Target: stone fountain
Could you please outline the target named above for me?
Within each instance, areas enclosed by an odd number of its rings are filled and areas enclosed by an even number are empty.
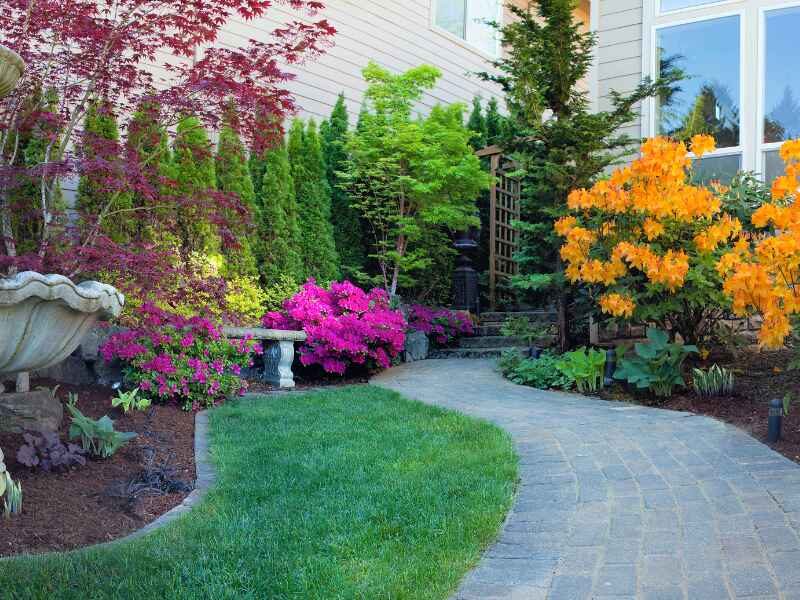
[[[96,282],[75,283],[61,275],[46,275],[28,271],[0,279],[0,430],[43,429],[58,429],[63,415],[62,407],[50,390],[30,391],[28,372],[33,370],[46,368],[62,361],[77,349],[86,333],[99,321],[120,316],[125,297],[112,286]],[[25,68],[23,61],[15,52],[0,46],[0,97],[7,95],[15,87]],[[6,391],[3,383],[16,379],[15,392]]]

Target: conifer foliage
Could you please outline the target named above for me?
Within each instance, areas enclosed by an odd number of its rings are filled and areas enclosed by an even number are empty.
[[[214,159],[208,134],[200,121],[196,117],[186,116],[179,122],[174,143],[174,157],[176,186],[175,193],[179,196],[196,197],[210,204],[209,192],[215,188],[216,179]],[[214,251],[219,250],[219,244],[209,223],[202,218],[203,212],[193,206],[178,206],[176,217],[181,248],[185,256],[193,252]]]
[[[298,252],[300,238],[294,182],[289,161],[289,155],[285,143],[281,143],[258,156],[254,153],[249,162],[255,188],[256,208],[255,214],[256,226],[256,242],[254,248],[258,263],[258,268],[262,283],[267,288],[275,286],[284,276],[299,284],[303,277],[302,261]]]
[[[348,158],[346,149],[349,121],[344,94],[340,94],[329,120],[322,122],[321,131],[327,178],[331,191],[331,211],[336,247],[345,274],[355,273],[364,267],[365,255],[361,225],[358,212],[351,206],[351,198],[342,184],[341,172],[346,170]]]
[[[339,260],[336,250],[331,219],[331,191],[328,183],[320,138],[316,123],[311,119],[306,126],[301,119],[295,119],[290,130],[288,148],[297,201],[300,238],[299,248],[304,276],[313,278],[325,284],[339,277]]]
[[[117,242],[124,242],[132,236],[129,227],[131,220],[122,212],[132,208],[132,194],[120,190],[126,183],[122,171],[123,166],[119,142],[120,136],[116,118],[108,102],[96,101],[89,108],[85,121],[81,144],[81,151],[85,161],[92,161],[103,166],[83,175],[80,179],[76,205],[83,218],[90,223],[101,219],[100,230]]]
[[[220,133],[215,168],[217,190],[229,194],[234,194],[243,207],[252,215],[255,210],[255,193],[253,183],[248,166],[244,145],[236,131],[226,124]],[[249,235],[238,235],[234,245],[224,248],[223,253],[226,260],[226,275],[233,276],[255,276],[257,272],[256,260],[252,250]]]

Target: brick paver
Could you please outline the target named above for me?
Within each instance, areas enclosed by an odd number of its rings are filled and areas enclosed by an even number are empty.
[[[464,600],[688,599],[692,600],[751,599],[800,599],[800,467],[736,428],[710,418],[516,386],[501,377],[490,360],[446,360],[407,364],[379,375],[372,383],[398,390],[404,395],[494,422],[512,434],[520,459],[520,481],[517,497],[497,542],[488,550],[478,567],[467,576],[453,599]]]

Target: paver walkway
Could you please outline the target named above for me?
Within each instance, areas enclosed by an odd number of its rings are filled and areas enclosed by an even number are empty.
[[[511,433],[520,457],[520,485],[515,503],[497,543],[487,552],[476,569],[466,577],[454,599],[565,600],[628,598],[712,600],[732,598],[800,600],[800,467],[735,428],[709,418],[522,387],[503,380],[491,361],[449,360],[412,363],[382,373],[372,382],[398,391],[409,397],[492,421]]]

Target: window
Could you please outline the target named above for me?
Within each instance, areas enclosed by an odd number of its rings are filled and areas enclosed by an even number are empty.
[[[434,0],[434,22],[436,26],[456,36],[490,56],[497,56],[499,52],[499,42],[496,30],[489,23],[501,21],[502,11],[501,0]]]
[[[701,161],[700,170],[707,179],[730,179],[740,167],[740,100],[741,84],[740,46],[741,40],[739,15],[699,21],[656,29],[656,60],[660,74],[665,75],[671,71],[678,71],[685,76],[674,93],[658,99],[656,106],[656,129],[658,134],[686,140],[697,134],[710,134],[716,139],[719,157],[712,156]]]
[[[642,130],[643,136],[664,135],[685,139],[696,133],[712,134],[717,142],[717,149],[702,159],[697,169],[700,179],[728,179],[738,168],[759,173],[768,183],[782,173],[784,166],[777,151],[786,139],[800,138],[800,71],[795,67],[800,61],[800,43],[796,38],[800,29],[800,0],[647,0],[644,33],[645,75],[653,77],[677,68],[687,77],[678,84],[678,91],[666,97],[648,101],[644,106]]]
[[[800,23],[800,6],[764,11],[763,22],[764,47],[763,54],[763,90],[761,124],[761,149],[763,156],[763,171],[765,180],[771,181],[777,176],[783,173],[783,162],[778,154],[778,148],[783,141],[800,137],[800,74],[795,66],[800,53],[796,37]]]

